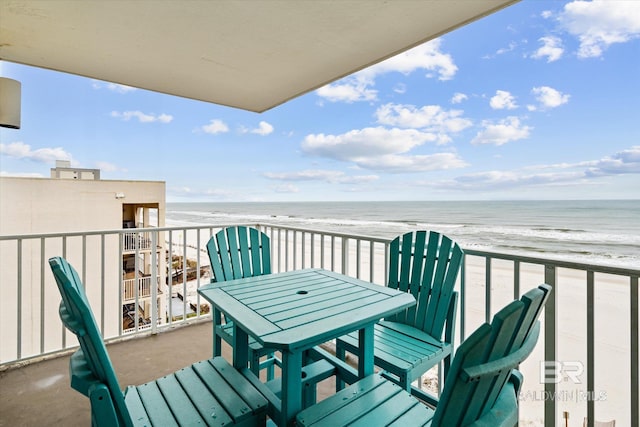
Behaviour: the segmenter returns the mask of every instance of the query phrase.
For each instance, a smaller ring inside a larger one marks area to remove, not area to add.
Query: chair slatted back
[[[95,380],[105,385],[109,392],[121,425],[130,425],[131,423],[128,411],[125,404],[123,394],[90,306],[80,279],[76,271],[63,257],[54,257],[48,260],[62,298],[59,311],[61,319],[65,326],[77,336],[81,348],[74,357],[81,355]],[[74,383],[74,379],[72,376],[72,387],[88,396],[88,391],[79,389],[79,385]]]
[[[441,397],[434,416],[433,426],[468,425],[491,411],[500,393],[510,377],[512,372],[533,350],[537,342],[540,326],[537,320],[552,288],[547,285],[541,285],[525,294],[522,298],[507,305],[495,315],[491,324],[485,323],[466,339],[462,343],[456,353]]]
[[[219,282],[229,280],[262,275],[271,273],[270,243],[269,238],[266,234],[254,228],[242,226],[224,228],[210,238],[206,246],[213,273],[213,282]]]
[[[418,231],[407,233],[394,239],[390,244],[390,261],[387,287],[411,293],[416,299],[416,305],[399,313],[387,320],[401,322],[417,328],[437,338],[441,338],[463,257],[463,252],[459,245],[446,236],[433,231]]]

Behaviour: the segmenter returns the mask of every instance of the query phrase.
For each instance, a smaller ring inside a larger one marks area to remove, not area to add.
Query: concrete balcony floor
[[[89,399],[70,388],[69,378],[69,360],[70,354],[0,372],[0,426],[39,426],[43,425],[78,426],[91,426]],[[129,385],[142,384],[204,359],[210,358],[212,354],[211,322],[201,322],[192,325],[180,327],[155,335],[131,339],[107,345],[107,349],[113,364],[122,389]],[[321,382],[318,389],[318,401],[334,393],[335,385],[333,378]],[[223,356],[231,362],[231,348],[223,343]]]

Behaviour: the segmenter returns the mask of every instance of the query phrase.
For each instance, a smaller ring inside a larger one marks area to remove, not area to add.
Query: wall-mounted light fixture
[[[125,198],[125,194],[121,192],[117,192],[116,194],[115,192],[115,198],[117,199],[121,199]]]
[[[18,81],[0,76],[0,126],[15,129],[20,129],[21,123],[21,83]]]

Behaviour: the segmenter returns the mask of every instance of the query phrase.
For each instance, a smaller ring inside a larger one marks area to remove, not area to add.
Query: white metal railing
[[[137,284],[137,294],[138,298],[146,298],[150,297],[152,293],[151,290],[152,276],[146,276],[146,277],[123,279],[123,302],[128,302],[135,301],[136,297],[136,282]],[[156,285],[160,294],[161,292],[160,281],[160,277],[156,277]]]
[[[197,287],[210,281],[203,268],[209,265],[206,249],[207,240],[225,224],[212,226],[174,227],[136,229],[134,243],[148,240],[150,248],[162,248],[162,251],[151,251],[151,275],[142,279],[159,285],[137,287],[122,280],[122,256],[132,248],[126,244],[131,230],[120,230],[51,234],[0,236],[0,256],[2,300],[0,339],[0,368],[46,355],[60,352],[78,345],[58,321],[57,306],[60,299],[46,261],[52,256],[64,256],[78,270],[104,337],[107,341],[130,335],[154,333],[160,329],[199,320],[210,319],[208,307],[197,293]],[[530,371],[525,377],[525,384],[534,384],[533,395],[524,395],[521,407],[534,406],[534,423],[559,424],[558,412],[569,404],[564,398],[575,399],[592,426],[605,402],[595,398],[609,377],[622,384],[622,395],[611,396],[607,404],[620,405],[614,411],[619,425],[639,425],[638,320],[638,281],[640,270],[636,268],[620,268],[465,249],[465,260],[458,286],[460,300],[457,327],[459,342],[506,303],[537,284],[548,283],[554,288],[543,316],[543,332],[537,350],[539,359],[562,374],[562,365],[577,360],[584,365],[584,393],[577,397],[568,394],[566,381],[554,382],[540,376],[540,366],[522,366]],[[276,272],[315,267],[336,271],[383,285],[387,274],[389,239],[254,223],[271,238],[272,271]],[[132,330],[122,331],[122,307],[132,294],[135,305],[148,296],[155,302],[161,292],[165,296],[163,308],[152,303],[150,323],[136,321]],[[137,259],[144,245],[133,244]],[[605,327],[613,318],[617,322],[613,331]],[[163,257],[166,249],[166,265],[157,256]],[[575,337],[584,334],[583,342]]]
[[[122,237],[123,239],[123,252],[135,252],[136,250],[145,251],[151,250],[153,248],[151,238],[151,233],[147,231],[138,231],[132,232],[123,233]]]

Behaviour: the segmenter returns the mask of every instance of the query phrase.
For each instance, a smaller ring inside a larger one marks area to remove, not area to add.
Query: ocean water
[[[270,203],[167,203],[166,225],[217,225],[243,223],[265,223],[360,235],[390,238],[408,231],[420,229],[436,230],[456,240],[463,248],[492,251],[638,269],[640,265],[640,200],[598,201],[495,201],[397,202],[292,202]]]

